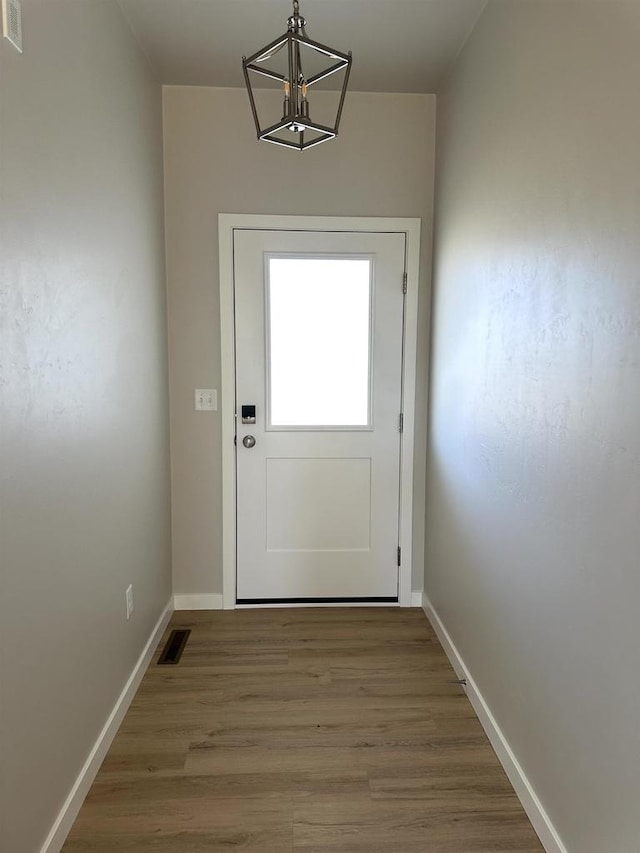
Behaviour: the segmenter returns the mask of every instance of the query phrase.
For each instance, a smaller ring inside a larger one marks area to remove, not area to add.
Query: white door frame
[[[236,434],[235,413],[235,341],[233,241],[235,230],[257,230],[375,232],[404,233],[406,240],[405,268],[407,284],[405,307],[404,352],[402,372],[403,390],[403,431],[401,449],[401,473],[399,538],[402,556],[399,572],[399,606],[411,607],[413,487],[418,296],[420,237],[420,218],[319,217],[236,214],[218,214],[219,248],[221,347],[221,394],[223,518],[223,608],[230,609],[236,608],[236,480],[234,439]],[[402,270],[399,270],[398,288],[402,288]]]

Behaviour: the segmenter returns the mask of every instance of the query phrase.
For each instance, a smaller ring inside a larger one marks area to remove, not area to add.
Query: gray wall
[[[262,213],[302,215],[387,216],[422,217],[422,265],[419,322],[414,505],[414,589],[422,589],[424,525],[426,402],[435,120],[434,96],[348,93],[339,139],[300,154],[257,141],[245,90],[168,86],[164,91],[167,269],[169,306],[174,590],[176,594],[220,593],[222,588],[221,543],[221,443],[219,415],[193,411],[193,389],[201,387],[220,388],[220,332],[217,233],[217,213]]]
[[[570,853],[636,853],[640,848],[640,679],[639,605],[640,597],[640,113],[640,7],[633,2],[500,2],[490,2],[439,99],[433,376],[428,468],[426,589]]]
[[[37,853],[170,595],[168,436],[162,190],[161,94],[115,4],[70,0],[23,0],[24,55],[20,55],[4,40],[0,43],[1,135],[0,287],[2,428],[1,464],[0,683],[0,847],[9,853]],[[128,623],[125,617],[125,587],[133,582],[136,612]]]

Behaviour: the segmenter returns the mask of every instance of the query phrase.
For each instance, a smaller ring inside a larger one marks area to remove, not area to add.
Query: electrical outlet
[[[217,411],[217,389],[195,389],[194,396],[194,407],[196,411]]]
[[[129,620],[134,611],[133,590],[131,583],[126,590],[126,616],[127,620]]]

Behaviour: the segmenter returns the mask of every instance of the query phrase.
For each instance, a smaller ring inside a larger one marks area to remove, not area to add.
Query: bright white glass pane
[[[370,309],[370,261],[366,259],[269,258],[269,363],[270,425],[275,426],[369,426]]]

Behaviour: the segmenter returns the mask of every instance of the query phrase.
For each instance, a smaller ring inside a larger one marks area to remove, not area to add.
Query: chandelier
[[[300,14],[298,0],[293,0],[293,14],[288,19],[288,31],[248,58],[242,58],[243,70],[258,139],[302,151],[337,136],[352,62],[351,52],[346,54],[310,39],[305,31],[306,21]],[[343,71],[341,86],[336,98],[337,108],[331,110],[330,120],[314,121],[310,107],[310,93],[313,85]],[[282,99],[282,116],[274,121],[273,112],[267,121],[261,120],[258,102],[264,93],[261,87],[258,94],[253,88],[258,81],[268,88],[279,88]]]

